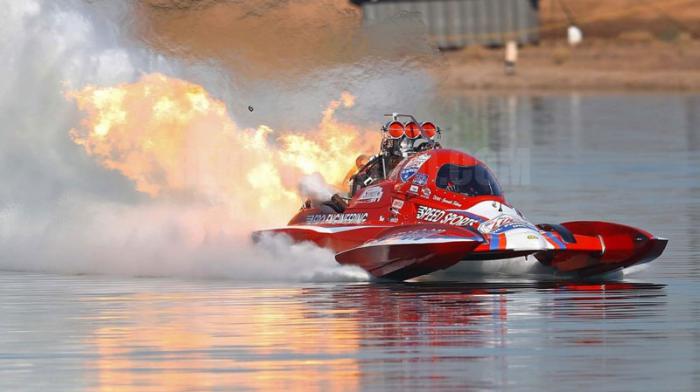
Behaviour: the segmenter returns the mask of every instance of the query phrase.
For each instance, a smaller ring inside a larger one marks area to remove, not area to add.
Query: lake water
[[[499,175],[510,201],[536,223],[595,218],[629,224],[670,239],[666,253],[646,269],[619,282],[551,283],[501,277],[487,281],[436,283],[245,283],[223,280],[210,281],[54,275],[0,272],[0,390],[208,391],[237,389],[370,390],[387,389],[480,390],[484,389],[614,391],[645,390],[700,391],[700,228],[700,95],[572,95],[540,96],[479,96],[448,99],[433,111],[441,114],[448,133],[443,144],[467,149],[485,159]]]

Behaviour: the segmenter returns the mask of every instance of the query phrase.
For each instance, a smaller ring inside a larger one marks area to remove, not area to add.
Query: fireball
[[[287,217],[302,202],[296,186],[304,175],[319,173],[327,183],[342,189],[342,180],[358,154],[368,151],[378,138],[367,138],[363,129],[335,120],[335,111],[354,106],[354,97],[347,92],[328,104],[316,129],[292,132],[278,132],[263,124],[255,129],[239,127],[231,117],[224,103],[209,94],[201,85],[159,74],[149,74],[134,83],[105,87],[89,86],[66,93],[84,115],[79,127],[70,131],[70,137],[102,166],[119,172],[131,180],[137,190],[154,198],[187,196],[228,207],[252,216],[263,213]]]

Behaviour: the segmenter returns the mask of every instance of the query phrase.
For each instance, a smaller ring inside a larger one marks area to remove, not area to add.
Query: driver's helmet
[[[355,163],[357,169],[360,169],[366,165],[369,161],[369,156],[365,154],[360,154],[356,159]]]

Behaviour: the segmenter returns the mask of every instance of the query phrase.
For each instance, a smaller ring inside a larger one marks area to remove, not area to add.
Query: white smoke
[[[214,84],[221,81],[214,68],[206,67],[188,67],[155,54],[125,39],[120,33],[120,24],[129,16],[128,2],[106,2],[94,4],[77,1],[0,0],[0,54],[3,58],[0,68],[0,182],[0,269],[65,273],[114,274],[134,276],[168,276],[254,280],[325,280],[366,279],[366,274],[356,269],[337,266],[331,252],[306,244],[292,245],[287,238],[264,238],[258,246],[252,246],[246,230],[255,226],[255,217],[245,216],[245,211],[231,211],[221,206],[201,201],[173,200],[152,200],[133,190],[132,184],[118,173],[104,170],[69,139],[68,131],[81,120],[75,108],[63,95],[67,88],[78,88],[88,83],[102,85],[134,81],[141,74],[155,71]],[[289,217],[279,217],[281,224]]]
[[[339,191],[335,189],[325,181],[323,177],[318,173],[313,173],[313,174],[302,177],[298,186],[300,195],[304,198],[319,202],[330,200],[330,198]]]
[[[360,269],[338,266],[331,251],[319,248],[308,243],[294,244],[285,236],[263,236],[255,246],[239,235],[213,230],[205,224],[207,210],[165,203],[137,207],[120,204],[93,202],[87,204],[82,200],[57,203],[58,213],[39,216],[27,214],[18,208],[9,206],[0,211],[0,237],[2,241],[2,257],[0,264],[4,270],[78,274],[107,274],[124,276],[179,277],[214,279],[220,278],[251,281],[355,281],[368,279],[366,273]]]

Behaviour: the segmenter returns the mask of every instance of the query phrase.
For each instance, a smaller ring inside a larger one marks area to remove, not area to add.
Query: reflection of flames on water
[[[272,212],[278,216],[291,213],[300,201],[295,189],[301,176],[319,172],[328,183],[338,186],[357,155],[365,151],[377,140],[362,139],[360,129],[337,121],[333,116],[339,107],[352,107],[355,98],[344,92],[340,100],[332,101],[324,113],[318,129],[308,132],[278,134],[268,127],[262,125],[256,129],[242,129],[231,119],[223,102],[212,97],[199,85],[158,74],[150,74],[135,83],[102,88],[91,86],[67,94],[87,115],[80,128],[71,130],[71,138],[106,168],[118,171],[133,181],[138,190],[154,197],[166,194],[188,194],[222,205],[234,206],[250,214]]]
[[[225,390],[274,390],[283,385],[285,389],[322,390],[356,390],[359,370],[352,354],[358,350],[358,329],[354,318],[335,317],[323,318],[323,334],[307,333],[312,326],[305,321],[308,310],[301,301],[289,301],[299,296],[299,289],[276,289],[233,291],[207,288],[208,296],[200,297],[179,293],[143,293],[127,296],[130,309],[126,312],[106,310],[96,321],[98,325],[88,339],[88,343],[95,346],[96,360],[91,364],[96,371],[98,391],[189,391],[216,385]],[[109,303],[115,298],[103,298]]]
[[[202,296],[171,292],[147,292],[115,298],[103,297],[104,304],[126,301],[126,310],[108,305],[95,320],[87,341],[94,348],[97,356],[92,364],[98,376],[96,390],[151,391],[187,391],[215,384],[223,389],[278,389],[282,386],[289,390],[355,390],[389,373],[393,385],[415,385],[416,378],[433,389],[454,385],[454,376],[444,364],[455,360],[472,361],[480,358],[467,350],[502,346],[506,335],[507,301],[502,290],[462,290],[457,287],[439,288],[386,285],[339,285],[328,287],[294,288],[268,288],[236,290],[207,287],[207,294]],[[433,376],[422,378],[422,372],[429,372]]]

